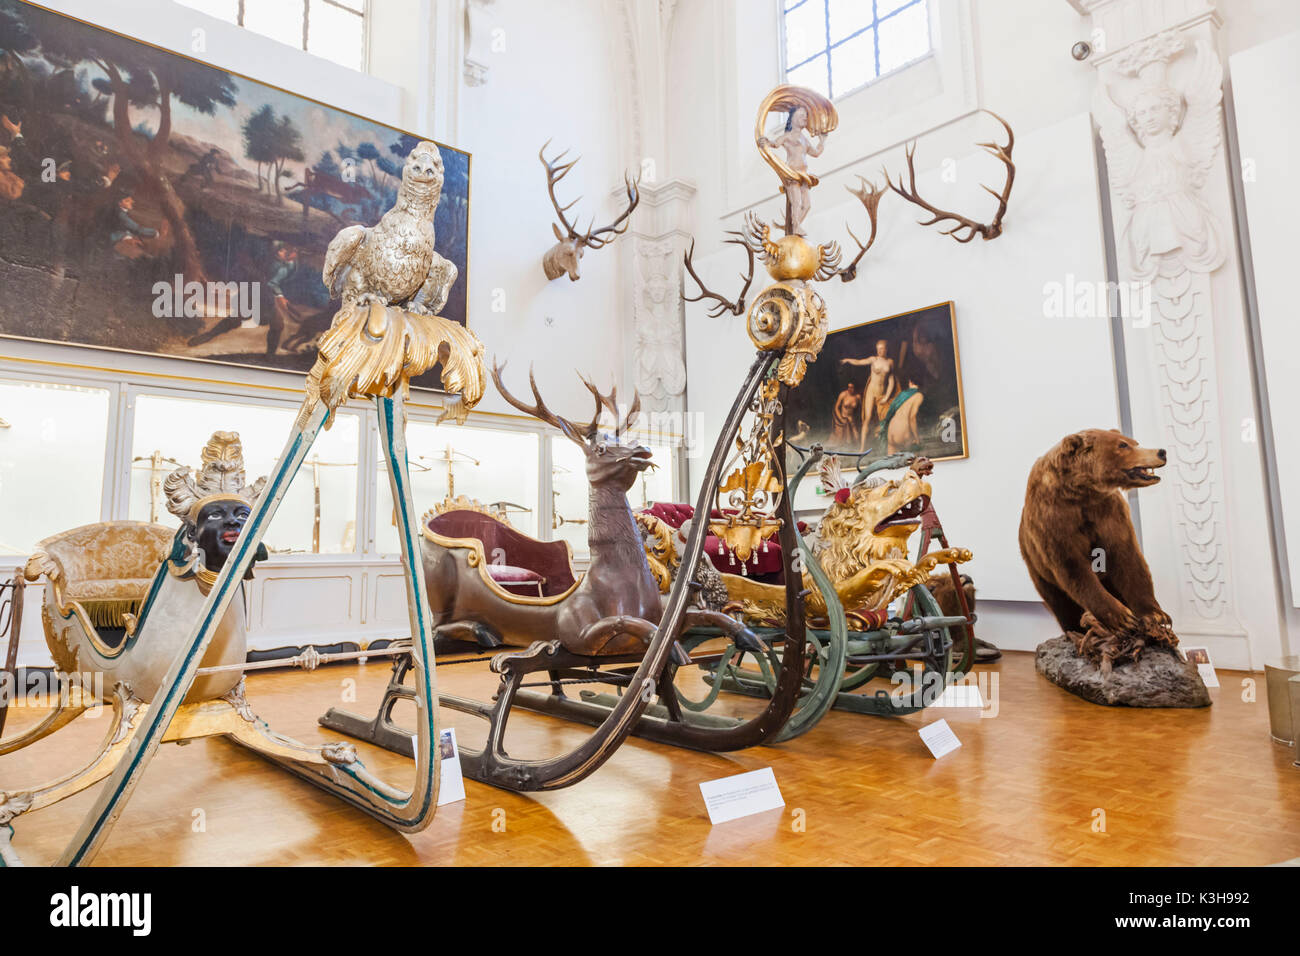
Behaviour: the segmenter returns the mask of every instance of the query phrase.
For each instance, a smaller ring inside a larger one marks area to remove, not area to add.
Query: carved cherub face
[[[1135,131],[1144,142],[1151,138],[1174,133],[1178,127],[1181,111],[1181,98],[1173,89],[1162,87],[1148,88],[1140,93],[1134,102],[1130,111],[1129,120]]]

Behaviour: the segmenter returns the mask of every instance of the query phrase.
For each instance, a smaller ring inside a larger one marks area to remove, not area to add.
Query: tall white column
[[[1134,434],[1143,445],[1167,448],[1169,458],[1160,487],[1139,493],[1143,545],[1159,597],[1184,645],[1208,644],[1219,666],[1257,668],[1281,648],[1283,627],[1270,554],[1266,494],[1254,412],[1253,384],[1223,125],[1220,19],[1214,0],[1071,0],[1072,6],[1090,17],[1097,80],[1092,113],[1101,134],[1109,183],[1120,284],[1142,289],[1124,317],[1124,339]]]

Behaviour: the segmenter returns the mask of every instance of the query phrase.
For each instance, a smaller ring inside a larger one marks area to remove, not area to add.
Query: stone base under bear
[[[1181,708],[1210,706],[1211,699],[1194,663],[1182,661],[1176,650],[1159,647],[1148,647],[1138,661],[1116,665],[1108,676],[1103,677],[1098,666],[1079,656],[1069,637],[1062,635],[1041,643],[1036,651],[1036,669],[1045,679],[1094,704],[1113,706]]]

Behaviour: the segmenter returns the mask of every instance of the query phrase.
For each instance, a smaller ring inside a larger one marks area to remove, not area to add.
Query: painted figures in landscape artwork
[[[15,0],[0,0],[0,334],[298,371],[311,367],[317,337],[327,329],[335,311],[320,276],[327,243],[344,225],[374,225],[395,200],[403,164],[417,137]],[[469,156],[440,145],[446,179],[435,221],[437,251],[460,270],[442,315],[463,323],[466,309]],[[437,388],[436,370],[415,383]]]
[[[958,350],[951,303],[946,303],[830,333],[818,359],[789,399],[788,420],[796,424],[789,437],[799,446],[819,442],[829,451],[846,456],[865,455],[863,463],[901,451],[915,452],[935,460],[966,457],[967,447]]]

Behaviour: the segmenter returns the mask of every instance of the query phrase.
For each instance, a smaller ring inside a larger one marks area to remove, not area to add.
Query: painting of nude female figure
[[[935,460],[967,457],[968,446],[954,311],[948,302],[830,332],[820,356],[788,400],[790,420],[799,424],[792,434],[802,446],[818,441],[828,450],[845,455],[865,454],[863,463],[901,451],[913,451]]]

